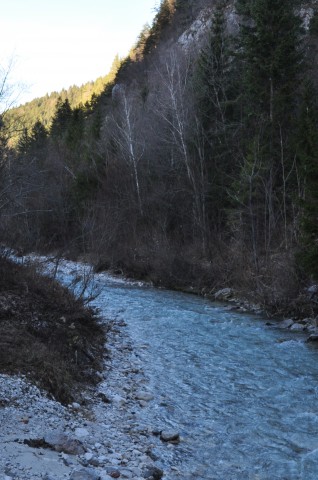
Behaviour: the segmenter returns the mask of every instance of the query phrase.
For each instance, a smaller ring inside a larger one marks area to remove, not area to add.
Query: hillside
[[[118,56],[116,56],[111,67],[110,72],[106,75],[98,78],[94,81],[88,82],[80,86],[74,85],[59,92],[54,92],[47,94],[43,97],[37,98],[27,103],[11,109],[6,113],[5,118],[6,123],[9,127],[15,125],[15,131],[10,140],[10,145],[15,144],[21,136],[25,129],[30,133],[35,122],[40,122],[46,129],[50,128],[57,104],[60,99],[63,103],[67,98],[72,109],[74,109],[84,105],[88,106],[96,100],[100,96],[107,86],[113,82],[121,62]]]
[[[318,146],[317,67],[316,46],[318,38],[316,1],[306,2],[267,0],[192,1],[162,0],[152,25],[144,28],[127,58],[122,61],[113,81],[91,105],[81,106],[62,98],[55,108],[49,130],[39,123],[24,133],[16,150],[4,148],[1,221],[1,236],[4,241],[28,249],[60,249],[69,255],[86,254],[101,269],[108,268],[173,288],[190,288],[194,291],[209,294],[223,287],[231,287],[275,314],[313,315],[313,307],[303,304],[303,289],[317,279],[318,241],[317,222],[318,200],[318,168],[316,154]]]

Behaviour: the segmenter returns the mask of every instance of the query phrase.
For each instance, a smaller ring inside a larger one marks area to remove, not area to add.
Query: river
[[[222,306],[192,295],[156,289],[149,286],[114,278],[106,274],[99,274],[93,279],[99,294],[93,303],[105,317],[124,319],[136,353],[140,358],[149,381],[148,388],[156,398],[140,413],[144,422],[154,428],[167,428],[179,431],[182,439],[179,445],[166,445],[159,447],[161,467],[170,472],[167,480],[185,479],[216,480],[318,480],[318,351],[312,346],[305,343],[302,335],[266,325],[265,319],[250,315],[234,313]],[[58,269],[60,278],[68,284],[71,272],[76,276],[77,265],[68,262]]]

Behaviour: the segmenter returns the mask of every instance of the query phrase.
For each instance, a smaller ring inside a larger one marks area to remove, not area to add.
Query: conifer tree
[[[194,81],[194,93],[197,105],[197,115],[201,131],[197,133],[201,136],[199,154],[204,156],[207,186],[206,192],[207,198],[209,223],[215,229],[224,225],[224,213],[228,199],[227,190],[234,166],[233,158],[229,156],[230,133],[233,120],[233,100],[236,94],[233,88],[233,80],[231,39],[227,31],[225,12],[226,3],[222,1],[217,4],[212,20],[211,29],[206,44],[201,51]]]
[[[243,176],[239,190],[241,196],[248,183],[248,202],[245,206],[247,217],[244,222],[250,229],[255,224],[253,245],[261,243],[267,253],[275,238],[276,242],[282,242],[280,231],[284,231],[284,245],[288,247],[287,228],[289,217],[289,209],[295,178],[294,171],[294,153],[292,149],[292,138],[295,127],[294,121],[297,109],[297,92],[302,63],[301,40],[301,21],[295,12],[296,0],[240,0],[237,4],[238,12],[244,14],[239,37],[239,51],[241,63],[242,81],[242,127],[241,138],[242,164],[241,171]],[[247,173],[252,171],[252,176],[244,177]]]
[[[31,133],[31,145],[33,145],[37,148],[42,148],[45,146],[48,136],[48,132],[41,121],[37,121],[32,128]]]
[[[21,154],[25,154],[29,151],[31,143],[31,138],[28,132],[27,128],[24,128],[22,133],[17,144],[17,151]]]
[[[66,134],[69,125],[72,118],[72,110],[69,101],[66,97],[66,101],[62,101],[61,97],[59,97],[56,106],[55,114],[53,118],[51,126],[50,131],[51,136],[56,139],[56,138],[61,137]]]
[[[318,281],[318,115],[317,92],[312,83],[308,80],[305,85],[298,127],[297,144],[297,159],[300,163],[301,173],[303,180],[303,188],[301,192],[301,210],[302,212],[300,225],[301,229],[301,244],[302,248],[300,253],[299,258],[307,273],[311,274]]]
[[[247,116],[261,116],[272,123],[286,121],[286,117],[290,117],[293,113],[292,106],[295,101],[295,86],[297,86],[297,77],[300,70],[301,62],[300,37],[301,33],[301,21],[294,11],[296,0],[251,0],[243,2],[245,11],[250,13],[251,24],[241,24],[240,44],[244,68],[244,82],[243,87],[245,91],[244,102]]]

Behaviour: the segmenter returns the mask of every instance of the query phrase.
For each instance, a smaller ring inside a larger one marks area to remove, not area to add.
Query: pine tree
[[[301,251],[299,255],[299,260],[304,267],[307,273],[311,274],[318,281],[318,115],[317,92],[312,83],[307,80],[304,90],[301,112],[299,120],[297,140],[297,159],[300,165],[303,182],[303,187],[301,205],[301,209],[302,213],[300,225],[301,229]]]
[[[74,151],[80,149],[82,142],[84,134],[84,121],[85,117],[84,112],[84,108],[85,107],[81,106],[71,111],[71,116],[68,120],[67,124],[66,143],[69,148]]]
[[[199,153],[204,159],[207,185],[206,189],[209,224],[214,229],[220,229],[225,220],[224,212],[228,202],[227,188],[229,185],[234,166],[233,158],[229,153],[230,135],[233,119],[233,103],[236,93],[233,88],[233,67],[232,39],[228,36],[225,13],[226,3],[222,1],[217,4],[212,19],[211,30],[206,44],[201,51],[194,80],[194,95],[196,99],[197,115],[199,122],[201,139]]]
[[[31,137],[29,133],[27,128],[24,128],[22,133],[17,144],[17,150],[20,154],[24,154],[28,153],[30,148],[31,142]]]
[[[55,113],[52,122],[50,130],[50,135],[56,139],[65,135],[66,135],[67,129],[71,121],[72,117],[72,110],[70,106],[69,100],[67,98],[63,102],[60,96],[57,102]]]
[[[295,102],[295,86],[297,86],[297,77],[300,71],[302,57],[300,48],[301,32],[301,22],[294,12],[295,0],[251,0],[245,3],[245,11],[249,11],[252,25],[241,24],[240,44],[244,69],[244,104],[247,115],[252,117],[259,116],[272,123],[285,121],[293,115],[292,106]]]
[[[253,165],[253,175],[249,180],[249,202],[244,206],[247,217],[243,222],[249,232],[252,224],[257,226],[253,243],[258,246],[262,241],[262,249],[268,252],[274,241],[280,243],[283,239],[286,249],[288,245],[287,230],[292,194],[295,185],[294,156],[292,149],[292,133],[295,127],[294,121],[297,110],[297,93],[302,63],[301,38],[301,21],[295,13],[296,0],[245,0],[237,3],[240,13],[244,12],[239,38],[239,56],[241,63],[242,81],[242,130],[241,134],[242,172],[248,171],[245,165],[246,162]],[[241,191],[246,182],[242,177]],[[257,203],[251,202],[251,198],[258,198]],[[284,231],[284,239],[280,238]]]
[[[48,136],[48,132],[41,121],[37,121],[32,128],[31,133],[31,149],[33,145],[34,147],[42,149],[46,144],[46,143]]]
[[[144,51],[145,54],[149,53],[152,49],[156,47],[162,32],[170,23],[174,14],[175,10],[175,0],[162,0],[159,7],[156,15],[154,19],[153,24],[149,31],[149,34],[145,42]]]

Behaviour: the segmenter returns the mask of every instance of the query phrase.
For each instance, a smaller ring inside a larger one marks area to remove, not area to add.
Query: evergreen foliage
[[[297,115],[297,93],[302,63],[301,41],[302,37],[301,22],[295,11],[295,0],[283,2],[276,0],[252,0],[238,3],[240,9],[248,14],[241,25],[239,40],[239,52],[241,61],[242,89],[242,121],[241,144],[242,158],[240,195],[237,190],[232,194],[237,198],[241,198],[244,185],[247,190],[244,197],[249,199],[241,204],[240,215],[243,220],[242,231],[246,225],[246,237],[252,241],[255,259],[258,255],[258,248],[265,252],[282,240],[276,235],[279,224],[285,236],[284,243],[287,249],[290,239],[287,229],[296,179],[296,172],[294,162],[294,153],[292,149],[292,133],[295,127],[295,119]]]
[[[245,3],[249,6],[251,26],[241,25],[240,43],[244,70],[244,87],[245,91],[244,106],[247,116],[254,117],[262,116],[266,121],[277,122],[286,121],[286,116],[292,117],[293,113],[292,105],[296,99],[294,94],[297,83],[297,76],[300,71],[302,57],[300,48],[301,30],[301,22],[294,12],[295,0],[287,0],[283,2],[279,0],[255,0]]]
[[[163,31],[170,23],[173,17],[175,10],[175,0],[161,0],[161,2],[151,28],[150,27],[149,33],[145,42],[144,51],[145,54],[149,53],[158,43],[160,38]]]
[[[37,98],[21,106],[10,109],[6,115],[6,123],[7,125],[20,123],[22,126],[11,139],[11,145],[17,144],[21,132],[26,128],[29,134],[34,124],[39,121],[44,125],[46,129],[50,129],[53,117],[55,115],[57,104],[60,99],[63,102],[68,100],[70,106],[73,110],[81,105],[86,105],[88,108],[96,103],[106,90],[108,85],[112,85],[116,77],[118,71],[123,61],[116,55],[112,63],[109,73],[102,77],[97,78],[94,82],[89,82],[79,87],[74,85],[59,92],[53,92],[40,98]]]
[[[232,42],[226,30],[225,10],[226,2],[219,2],[213,15],[211,29],[208,40],[199,57],[197,69],[194,79],[194,89],[197,106],[197,113],[201,128],[203,156],[205,161],[207,178],[207,188],[208,216],[211,229],[220,229],[225,223],[225,212],[228,207],[228,199],[227,189],[230,184],[235,166],[232,156],[228,149],[228,143],[233,125],[233,103],[237,94],[233,89],[233,78],[234,72]]]
[[[305,85],[302,101],[301,110],[298,126],[298,133],[296,137],[297,143],[297,158],[299,162],[303,181],[303,190],[301,194],[301,241],[302,248],[299,257],[300,261],[308,273],[312,274],[316,281],[318,278],[318,106],[316,98],[316,91],[311,82],[307,81]]]
[[[60,97],[57,102],[56,106],[56,110],[52,120],[50,131],[51,136],[56,139],[66,134],[67,129],[70,125],[72,118],[72,110],[70,106],[69,100],[67,99],[63,101],[61,97]]]

